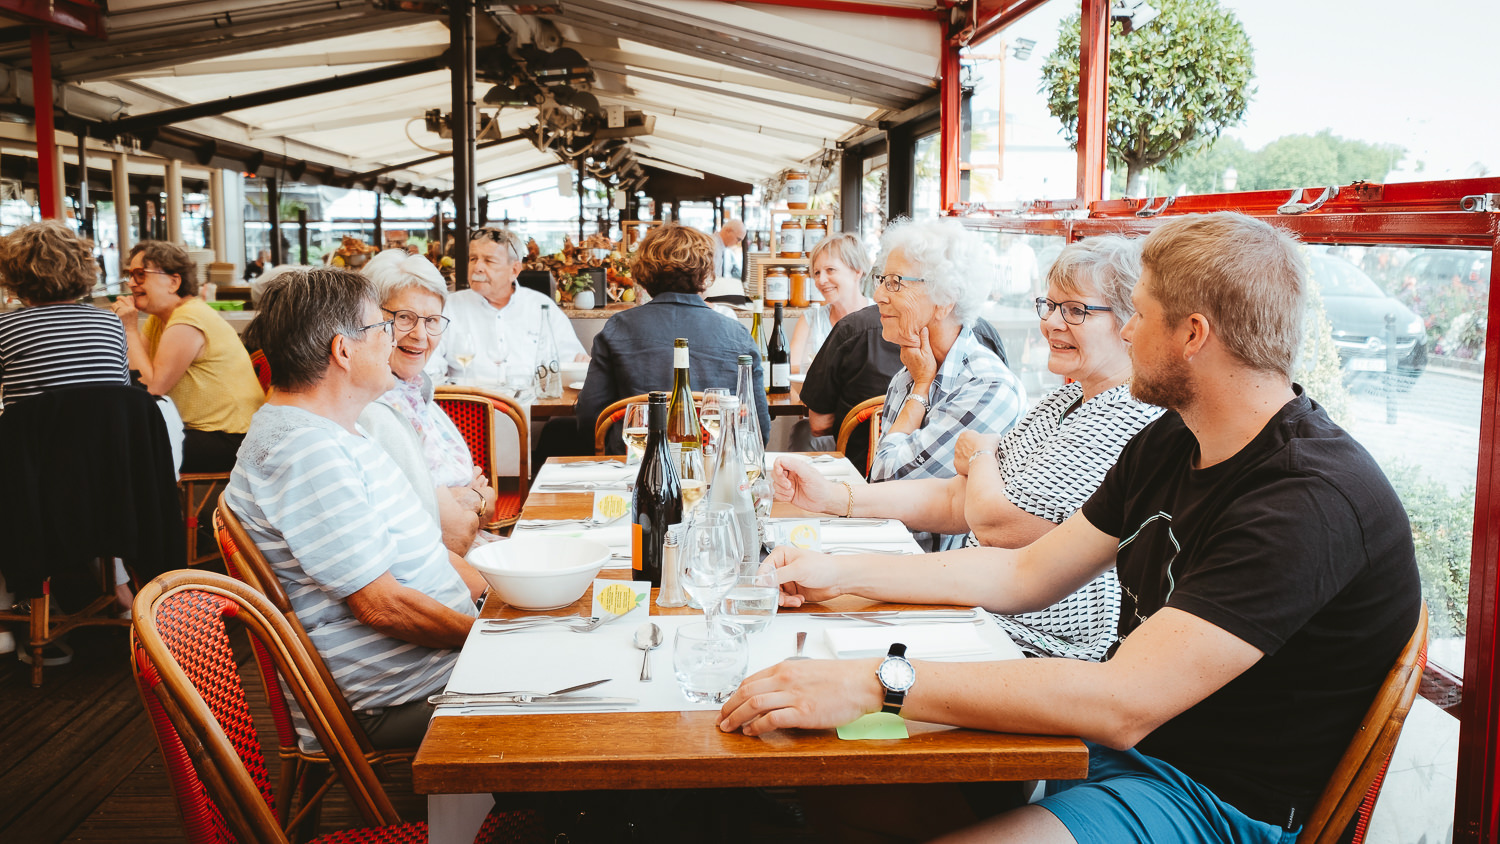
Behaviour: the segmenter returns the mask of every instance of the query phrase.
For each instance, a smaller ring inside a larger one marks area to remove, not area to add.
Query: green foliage
[[[1215,0],[1160,0],[1157,18],[1126,36],[1120,23],[1111,24],[1106,137],[1110,165],[1127,167],[1130,190],[1137,188],[1139,175],[1147,168],[1168,164],[1217,138],[1223,129],[1239,123],[1255,90],[1250,86],[1254,76],[1253,49],[1238,19]],[[1041,92],[1047,96],[1049,111],[1062,121],[1068,141],[1077,144],[1080,19],[1076,15],[1061,23],[1058,46],[1043,64]]]
[[[1342,424],[1349,416],[1351,398],[1344,384],[1338,353],[1332,339],[1332,328],[1316,279],[1309,279],[1303,341],[1293,373],[1293,381],[1301,385],[1308,396],[1322,405],[1333,420]]]
[[[1418,468],[1402,461],[1384,467],[1410,518],[1424,600],[1429,608],[1432,638],[1462,637],[1465,633],[1472,541],[1472,526],[1475,493],[1472,485],[1453,495],[1441,484],[1428,479]]]
[[[1286,189],[1327,185],[1346,185],[1358,180],[1382,182],[1407,154],[1404,148],[1389,144],[1376,144],[1342,138],[1325,129],[1314,135],[1286,135],[1257,151],[1249,151],[1235,138],[1222,138],[1179,160],[1166,170],[1164,181],[1175,190],[1184,184],[1192,194],[1224,191],[1223,174],[1231,166],[1237,173],[1236,190]]]

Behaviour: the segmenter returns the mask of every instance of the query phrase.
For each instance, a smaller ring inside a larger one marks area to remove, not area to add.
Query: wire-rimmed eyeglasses
[[[1035,301],[1036,311],[1040,319],[1045,320],[1049,318],[1055,309],[1060,309],[1065,323],[1073,325],[1082,325],[1090,314],[1094,312],[1112,312],[1112,308],[1104,306],[1094,306],[1075,301],[1056,302],[1047,297],[1037,297]]]
[[[378,328],[382,330],[387,336],[393,336],[393,331],[394,319],[390,319],[362,326],[358,329],[358,333],[362,334],[368,330]]]
[[[137,283],[143,282],[147,274],[155,274],[170,275],[172,274],[159,269],[141,268],[133,268],[125,271],[129,278]]]
[[[427,334],[434,336],[441,335],[451,321],[448,317],[439,315],[422,316],[408,310],[393,310],[382,307],[381,310],[392,316],[392,321],[396,330],[407,332],[412,330],[420,323],[425,324]]]
[[[899,293],[906,285],[925,282],[925,278],[904,276],[894,273],[887,273],[874,276],[874,280],[887,291],[893,293]]]

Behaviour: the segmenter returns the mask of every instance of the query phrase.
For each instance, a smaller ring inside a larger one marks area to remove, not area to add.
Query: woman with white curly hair
[[[900,347],[903,368],[894,375],[887,390],[882,418],[882,434],[872,459],[870,481],[904,478],[947,478],[955,475],[955,446],[961,433],[1003,434],[1016,424],[1025,408],[1024,388],[998,355],[976,338],[972,326],[988,293],[988,276],[979,270],[988,263],[979,239],[955,220],[941,219],[898,223],[885,230],[877,266],[875,300],[879,309],[883,337]],[[962,545],[963,534],[916,534],[918,541],[934,551]]]

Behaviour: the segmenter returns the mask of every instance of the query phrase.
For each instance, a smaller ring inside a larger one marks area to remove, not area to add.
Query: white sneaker
[[[5,654],[13,652],[16,648],[16,642],[14,636],[11,632],[0,630],[0,654]]]

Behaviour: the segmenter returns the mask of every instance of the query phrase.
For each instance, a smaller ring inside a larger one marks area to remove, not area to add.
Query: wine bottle
[[[632,564],[636,579],[647,580],[654,586],[661,586],[663,569],[663,548],[669,526],[682,522],[682,503],[679,477],[668,446],[667,433],[668,393],[654,390],[649,395],[648,439],[633,491]]]
[[[790,392],[790,362],[789,347],[783,326],[784,316],[784,306],[778,302],[775,306],[773,327],[769,338],[767,362],[770,372],[768,393],[773,394],[786,394]]]
[[[674,378],[667,420],[667,439],[677,461],[681,460],[681,452],[685,449],[701,450],[702,440],[702,431],[695,406],[690,383],[688,339],[678,337],[674,344]]]
[[[739,444],[744,430],[740,424],[726,424],[738,417],[739,400],[732,397],[722,399],[725,422],[722,429],[722,440],[708,497],[711,504],[728,504],[732,508],[742,547],[741,572],[753,571],[759,563],[759,532],[748,478],[744,470],[745,465]],[[748,356],[741,356],[744,365],[748,367]]]
[[[762,368],[762,389],[769,393],[769,385],[768,374],[765,368],[768,354],[767,338],[763,323],[763,316],[764,304],[761,299],[752,300],[752,325],[751,330],[752,338],[756,345]],[[740,399],[743,405],[746,397],[742,395]]]

